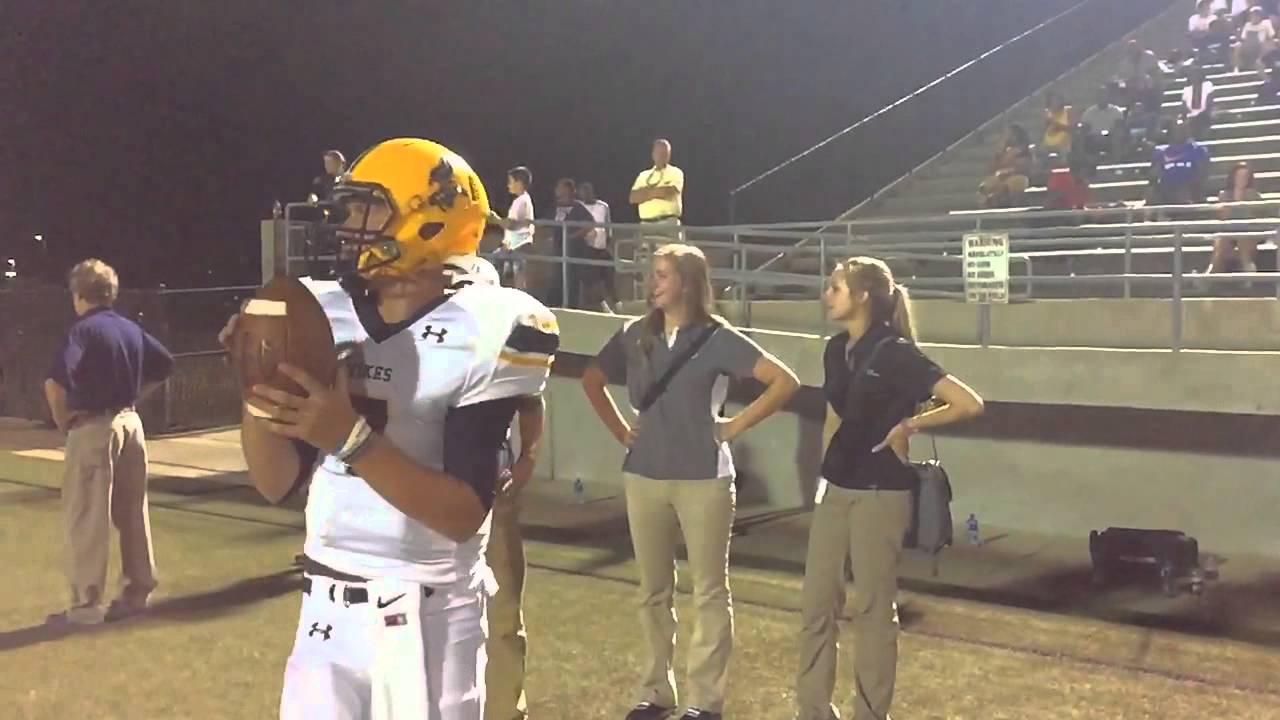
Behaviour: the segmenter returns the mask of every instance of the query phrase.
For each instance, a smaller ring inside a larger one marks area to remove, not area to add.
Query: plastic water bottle
[[[981,545],[979,523],[975,514],[971,513],[966,520],[966,527],[969,541],[971,545],[977,546]]]
[[[279,219],[283,217],[283,207],[280,201],[278,199],[274,201],[273,210],[273,219]]]
[[[573,484],[574,497],[577,504],[585,504],[585,487],[582,478],[576,478]]]
[[[1206,554],[1202,563],[1202,570],[1205,578],[1212,580],[1218,579],[1219,575],[1218,558],[1211,554]]]

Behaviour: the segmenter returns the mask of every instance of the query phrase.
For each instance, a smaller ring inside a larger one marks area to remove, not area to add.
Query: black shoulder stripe
[[[507,349],[521,353],[534,353],[550,355],[555,354],[559,344],[559,337],[557,333],[549,333],[527,325],[517,325],[510,334],[505,344]]]

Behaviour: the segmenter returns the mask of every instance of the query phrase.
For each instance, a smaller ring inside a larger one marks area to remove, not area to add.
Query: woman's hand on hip
[[[621,433],[615,433],[615,439],[626,448],[630,449],[634,444],[638,435],[639,429],[639,420],[634,426],[623,423]]]
[[[716,439],[720,442],[733,442],[742,432],[741,425],[738,421],[738,416],[731,418],[715,418],[714,432]]]

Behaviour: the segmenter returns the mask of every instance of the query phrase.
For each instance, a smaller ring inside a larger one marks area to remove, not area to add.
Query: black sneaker
[[[642,702],[635,706],[627,715],[625,720],[663,720],[669,716],[674,710],[674,708],[665,708],[649,702]]]
[[[689,708],[679,720],[722,720],[722,714],[694,708]]]

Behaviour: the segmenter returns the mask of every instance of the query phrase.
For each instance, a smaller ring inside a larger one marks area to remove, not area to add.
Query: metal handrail
[[[1077,65],[1072,67],[983,123],[976,128],[868,197],[851,208],[840,214],[840,218],[852,216],[867,205],[878,200],[912,178],[922,170],[967,142],[988,132],[992,127],[1004,123],[1009,116],[1042,97],[1052,88],[1063,82],[1068,76],[1116,49],[1143,32],[1146,27],[1162,20],[1164,12],[1123,36],[1102,50]]]
[[[1115,215],[1127,220],[1124,235],[1073,237],[1034,237],[1047,233],[1044,228],[1010,230],[1010,261],[1022,263],[1023,275],[1011,274],[1010,280],[1022,288],[1022,295],[1012,291],[1011,300],[1030,299],[1033,288],[1123,282],[1125,297],[1130,297],[1130,287],[1171,283],[1174,332],[1173,350],[1181,349],[1182,284],[1188,277],[1183,271],[1183,251],[1205,246],[1219,232],[1247,233],[1256,236],[1276,229],[1280,222],[1276,217],[1235,220],[1168,221],[1135,223],[1132,218],[1163,209],[1155,207],[1139,209],[1120,208],[1091,211],[1055,211],[1042,213],[1043,217],[1079,218],[1096,215]],[[981,217],[910,218],[911,223],[951,225],[949,229],[927,234],[933,241],[897,242],[878,242],[875,234],[863,240],[860,249],[890,259],[959,262],[957,235],[981,228]],[[1063,255],[1083,257],[1102,249],[1125,253],[1125,272],[1090,275],[1036,275],[1033,264],[1036,248],[1067,247]],[[791,237],[819,243],[818,254],[824,261],[829,242],[839,244],[848,238],[829,233],[814,236],[794,230],[814,225],[795,223],[786,230],[761,231],[759,227],[735,226],[732,242],[699,238],[689,243],[709,248],[733,248],[736,253],[776,252],[774,244],[744,242],[741,235],[766,234],[771,237]],[[820,292],[825,279],[821,274],[735,271],[713,269],[712,279],[727,279],[746,286],[779,285],[806,287]],[[1172,246],[1174,271],[1167,273],[1132,273],[1129,259],[1135,251]],[[962,277],[911,277],[902,279],[913,291],[934,294],[948,288],[963,288]],[[1231,274],[1214,279],[1238,282],[1262,281],[1275,284],[1280,295],[1280,273]],[[1217,213],[1223,204],[1204,204],[1193,206],[1162,206],[1183,213],[1194,212]],[[885,220],[845,222],[848,228],[898,223]],[[988,319],[980,327],[980,337],[989,338],[990,309],[981,309],[979,315]],[[792,246],[787,253],[812,256],[814,248]],[[1079,226],[1065,226],[1047,231],[1049,235],[1079,231]],[[751,304],[743,293],[743,321],[749,325]],[[1278,205],[1275,200],[1239,204],[1255,207]],[[1160,236],[1134,234],[1134,230],[1170,233]],[[705,228],[685,228],[691,232],[714,235]],[[643,270],[634,264],[625,271],[635,275]],[[894,234],[919,238],[921,233]],[[720,232],[729,236],[729,228]]]
[[[820,149],[871,121],[914,99],[924,93],[987,58],[1086,5],[1093,0],[1081,0],[1077,4],[1009,39],[947,72],[904,96],[866,116],[805,150],[785,160],[730,191],[730,218],[731,224],[735,218],[734,205],[737,194],[755,185],[784,168]]]
[[[794,156],[787,159],[739,186],[729,191],[729,217],[731,225],[736,219],[736,198],[738,194],[797,161],[807,156],[874,119],[893,110],[1001,50],[1082,7],[1091,0],[1082,0],[1074,6],[1052,17],[942,75],[912,92],[885,106]],[[842,217],[854,211],[892,189],[905,179],[911,176],[920,168],[953,149],[974,134],[969,133],[876,193],[852,210],[842,213]],[[767,268],[786,257],[785,249],[762,264],[760,268]],[[1024,100],[1007,109],[996,118],[980,126],[974,133],[982,131],[993,121],[1005,117],[1008,112],[1021,105]],[[800,247],[809,243],[809,239],[801,239],[795,246]],[[1073,68],[1051,82],[1055,84]],[[731,285],[723,289],[727,293],[735,288]],[[1034,97],[1042,89],[1028,97]]]
[[[1124,284],[1124,297],[1130,297],[1130,287],[1171,285],[1172,350],[1181,349],[1183,284],[1190,277],[1184,270],[1186,252],[1202,251],[1212,238],[1223,233],[1261,237],[1280,229],[1280,200],[1268,200],[1238,203],[1115,208],[1036,212],[1030,219],[1063,223],[1055,227],[1009,228],[1010,244],[1011,301],[1032,299],[1034,287],[1080,286],[1119,282]],[[812,258],[816,253],[823,268],[829,251],[857,240],[860,252],[876,255],[892,262],[961,263],[960,237],[969,232],[991,230],[998,213],[982,212],[969,214],[845,221],[834,225],[845,232],[812,232],[820,223],[784,223],[765,225],[663,228],[664,233],[644,224],[538,221],[534,224],[557,230],[561,241],[557,254],[527,253],[524,259],[560,265],[562,286],[567,291],[570,266],[612,268],[616,273],[634,277],[647,272],[649,263],[641,259],[627,263],[617,252],[612,260],[570,256],[566,240],[570,228],[602,228],[615,230],[615,245],[630,242],[659,245],[672,230],[684,233],[686,243],[711,250],[730,250],[734,256],[733,268],[711,267],[712,282],[745,289],[740,295],[743,325],[750,325],[752,303],[747,289],[754,287],[785,287],[819,298],[825,281],[824,273],[775,271],[765,267],[748,270],[743,258],[754,253],[778,254],[777,238],[796,240],[784,253]],[[1068,260],[1100,252],[1124,253],[1124,272],[1083,275],[1054,273],[1036,276],[1037,262],[1045,258],[1044,249]],[[963,276],[943,270],[941,276],[904,275],[902,281],[920,297],[962,298]],[[1134,273],[1130,260],[1136,253],[1171,251],[1172,267],[1169,273]],[[1280,296],[1280,272],[1211,276],[1215,282],[1273,282]],[[1215,216],[1225,206],[1257,212],[1266,207],[1270,217],[1220,220]],[[1205,219],[1134,222],[1165,210]],[[979,308],[979,335],[985,343],[991,336],[991,310]],[[1097,220],[1114,217],[1116,223],[1073,224],[1067,221]],[[201,292],[251,289],[231,287],[197,290]]]
[[[773,253],[770,260],[755,269],[764,272],[779,256],[822,254],[833,245],[844,246],[855,240],[854,230],[860,230],[858,242],[861,251],[899,253],[910,250],[954,250],[960,233],[978,230],[983,220],[1002,217],[996,213],[976,213],[961,216],[949,215],[843,221],[830,226],[845,229],[843,235],[803,231],[821,223],[787,223],[735,226],[687,226],[680,229],[688,235],[722,235],[725,241],[686,238],[686,242],[700,247],[733,250],[737,256],[761,252]],[[1272,230],[1279,222],[1273,218],[1250,218],[1221,220],[1211,217],[1195,220],[1132,222],[1134,216],[1168,211],[1213,214],[1225,207],[1247,209],[1280,208],[1280,200],[1267,200],[1231,203],[1080,210],[1040,211],[1033,214],[1036,220],[1125,218],[1125,235],[1071,235],[1082,231],[1105,229],[1109,224],[1068,225],[1034,228],[1007,228],[1012,250],[1046,247],[1100,247],[1123,242],[1126,247],[1167,244],[1174,232],[1187,240],[1204,241],[1220,232],[1241,234]],[[617,244],[655,242],[641,235],[655,232],[651,225],[628,223],[564,222],[537,220],[536,226],[559,228],[563,234],[568,228],[602,228],[616,232]],[[754,237],[797,241],[780,252],[776,243],[752,243]],[[906,225],[926,228],[903,232],[878,232],[876,228]],[[575,258],[570,263],[615,266],[622,261],[597,261]],[[243,286],[200,289],[204,292],[252,290]],[[288,253],[289,261],[307,258]],[[822,247],[811,247],[816,239]],[[1194,232],[1203,228],[1214,232]]]

